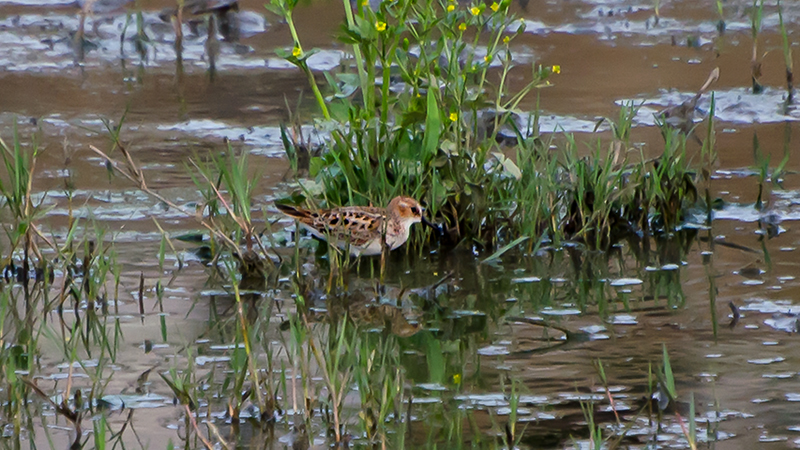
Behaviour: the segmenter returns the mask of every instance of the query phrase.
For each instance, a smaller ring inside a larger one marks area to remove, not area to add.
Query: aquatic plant
[[[0,153],[6,173],[5,182],[0,177],[0,195],[2,195],[3,205],[11,215],[5,222],[3,228],[9,240],[8,254],[3,256],[2,268],[10,270],[19,281],[27,283],[31,276],[33,266],[36,278],[45,274],[47,270],[47,262],[41,255],[38,243],[43,242],[52,247],[51,241],[39,231],[37,224],[48,211],[42,205],[43,198],[35,204],[32,194],[32,184],[39,150],[35,135],[28,146],[23,146],[19,136],[15,119],[12,129],[12,141],[10,145],[0,138]],[[14,252],[21,249],[21,267],[17,268],[14,264]]]
[[[464,10],[453,2],[407,2],[393,4],[384,3],[378,10],[358,3],[351,23],[348,19],[342,39],[353,46],[357,76],[346,73],[328,76],[333,97],[324,98],[314,80],[311,86],[323,115],[333,132],[326,153],[311,159],[311,173],[325,189],[322,198],[329,204],[383,204],[400,191],[425,199],[431,213],[444,217],[455,241],[465,237],[481,238],[491,235],[480,229],[481,217],[488,214],[490,224],[504,211],[482,200],[506,172],[492,154],[501,151],[494,140],[523,97],[552,73],[550,69],[534,69],[533,80],[517,94],[509,93],[506,82],[512,63],[509,42],[525,28],[507,14],[509,1]],[[309,75],[310,70],[305,62],[308,55],[293,32],[295,43],[293,54],[285,56]],[[291,23],[292,2],[276,1],[271,6]],[[502,68],[497,81],[490,86],[490,68],[495,64]],[[486,48],[486,56],[479,60],[472,50]],[[353,98],[357,93],[363,98],[363,104]],[[353,13],[346,3],[348,18]]]
[[[267,253],[261,240],[257,238],[251,215],[252,207],[252,192],[259,178],[257,174],[248,172],[248,157],[247,152],[235,153],[228,142],[227,152],[217,155],[210,155],[210,161],[204,163],[196,156],[189,161],[195,170],[192,174],[194,182],[203,194],[205,200],[203,209],[208,211],[205,220],[214,230],[214,235],[230,237],[223,242],[230,243],[243,242],[245,246],[244,252],[239,250],[237,245],[226,247],[238,261],[240,272],[244,278],[263,279],[266,275],[266,270],[271,263],[269,259],[264,257]],[[254,252],[255,247],[259,249],[260,253]],[[228,196],[221,195],[224,191]]]
[[[299,155],[309,159],[309,179],[298,178],[299,189],[287,202],[323,206],[383,204],[400,193],[420,199],[445,229],[442,243],[452,245],[462,242],[484,250],[527,241],[528,251],[546,241],[578,240],[603,249],[636,227],[647,232],[672,232],[682,219],[682,210],[697,199],[683,194],[693,192],[693,180],[687,161],[668,144],[660,163],[635,162],[627,158],[630,132],[637,109],[633,104],[622,107],[618,121],[612,121],[613,142],[607,149],[599,143],[591,157],[578,158],[576,142],[569,135],[554,153],[551,140],[538,136],[538,111],[523,115],[518,107],[528,95],[547,86],[561,68],[532,65],[528,80],[520,91],[509,92],[508,77],[514,63],[511,41],[525,29],[508,11],[508,1],[465,8],[448,1],[383,3],[375,8],[365,4],[345,5],[348,17],[341,40],[352,46],[354,59],[342,73],[326,74],[328,96],[324,95],[306,61],[313,52],[304,50],[291,21],[296,1],[274,0],[268,8],[284,17],[291,29],[294,48],[277,51],[305,72],[323,117],[319,125],[331,135],[312,157],[301,137],[281,133],[292,164],[298,167]]]
[[[758,179],[758,190],[755,203],[755,209],[759,211],[763,210],[764,206],[763,203],[764,185],[768,180],[769,173],[770,155],[765,156],[761,150],[757,132],[754,131],[752,140],[755,169]]]
[[[188,217],[194,218],[210,235],[210,257],[215,259],[220,256],[219,247],[224,248],[228,255],[236,259],[242,282],[251,286],[265,280],[268,270],[274,267],[262,240],[257,238],[251,215],[252,207],[252,192],[257,180],[257,174],[249,173],[246,152],[237,155],[229,145],[226,153],[210,156],[210,160],[204,162],[197,156],[189,160],[189,173],[205,199],[198,211],[190,211],[148,187],[145,175],[131,156],[119,135],[125,118],[124,114],[114,128],[106,120],[106,125],[111,143],[111,152],[118,151],[124,156],[121,161],[113,158],[93,145],[88,146],[106,161],[109,170],[119,174],[138,186],[141,190]],[[240,249],[238,242],[244,242],[244,250]],[[185,236],[191,241],[198,236]]]

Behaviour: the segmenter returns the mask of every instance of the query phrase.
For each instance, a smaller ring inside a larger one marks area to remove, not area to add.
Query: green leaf
[[[503,247],[487,258],[480,262],[484,264],[493,262],[500,258],[502,255],[514,247],[525,241],[529,239],[529,236],[521,236],[510,243]]]
[[[359,87],[359,79],[357,74],[338,74],[334,77],[339,83],[339,91],[335,96],[338,98],[345,98],[349,97],[356,92]]]
[[[323,159],[319,157],[312,157],[310,160],[309,169],[309,173],[311,177],[315,177],[321,172],[323,168],[327,165]]]
[[[493,152],[493,154],[498,161],[501,165],[506,176],[512,177],[517,180],[521,180],[522,176],[522,173],[518,166],[510,159],[503,154],[499,152]]]
[[[436,97],[436,91],[437,91],[435,78],[431,77],[430,85],[427,94],[427,114],[423,144],[423,156],[434,155],[438,147],[439,138],[441,134],[442,124],[440,113]]]
[[[665,385],[666,389],[672,400],[677,399],[677,394],[674,377],[669,358],[667,350],[665,344],[662,344],[663,348],[663,358],[665,381]]]
[[[429,373],[429,381],[432,383],[444,383],[445,377],[445,363],[442,348],[440,341],[428,335],[427,350],[427,358]]]

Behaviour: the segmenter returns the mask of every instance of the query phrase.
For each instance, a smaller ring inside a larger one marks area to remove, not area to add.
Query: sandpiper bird
[[[276,207],[286,215],[295,219],[315,237],[328,241],[341,248],[345,248],[349,245],[350,252],[353,256],[382,254],[382,242],[386,244],[389,250],[394,250],[406,242],[409,236],[410,226],[419,222],[436,229],[439,228],[430,222],[423,216],[424,208],[413,198],[397,195],[386,208],[353,206],[314,211],[276,203]]]

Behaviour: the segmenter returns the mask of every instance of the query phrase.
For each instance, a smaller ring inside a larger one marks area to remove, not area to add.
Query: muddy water
[[[797,157],[790,158],[783,186],[767,186],[768,212],[759,214],[753,207],[757,192],[752,143],[756,133],[762,150],[776,166],[786,148],[797,150],[797,111],[782,109],[784,68],[774,5],[767,5],[760,43],[766,92],[756,97],[749,90],[751,44],[746,2],[725,2],[726,33],[719,36],[712,2],[662,1],[657,24],[652,3],[596,1],[546,2],[533,0],[513,7],[527,22],[527,32],[515,42],[518,55],[545,65],[561,65],[561,72],[541,94],[543,132],[559,129],[578,133],[577,141],[596,139],[590,132],[600,117],[616,117],[619,104],[631,100],[643,104],[632,138],[648,152],[657,152],[661,137],[652,124],[652,111],[689,97],[715,66],[722,70],[716,91],[719,159],[711,190],[726,202],[709,230],[701,229],[689,246],[645,263],[614,257],[592,259],[561,250],[495,265],[477,266],[470,255],[433,252],[413,267],[402,257],[394,258],[390,284],[423,287],[452,271],[450,304],[425,327],[443,333],[459,331],[476,356],[460,393],[442,394],[426,385],[425,373],[415,373],[413,357],[407,367],[419,402],[442,399],[475,410],[480,433],[495,435],[488,412],[504,418],[507,400],[500,391],[501,378],[514,377],[524,383],[521,420],[528,423],[522,445],[531,448],[558,448],[588,441],[579,400],[595,399],[602,428],[617,426],[592,361],[602,359],[619,414],[638,410],[647,394],[648,370],[661,362],[662,344],[669,350],[680,394],[694,393],[702,436],[715,432],[716,449],[791,448],[800,446],[797,333],[800,196]],[[309,94],[302,76],[273,53],[275,48],[290,45],[288,30],[256,1],[241,1],[242,29],[236,42],[220,42],[212,70],[204,33],[188,30],[181,62],[175,57],[173,29],[157,17],[168,1],[141,1],[127,11],[141,10],[149,40],[144,55],[137,53],[124,10],[88,18],[84,59],[78,62],[71,35],[78,26],[77,9],[61,1],[0,1],[0,134],[8,141],[14,119],[24,137],[40,129],[42,149],[34,186],[52,209],[41,225],[45,232],[63,240],[70,208],[63,186],[74,184],[73,215],[86,219],[87,234],[104,229],[122,267],[119,312],[124,343],[110,370],[106,394],[132,393],[138,376],[150,367],[185,363],[182,348],[191,343],[202,356],[220,356],[227,341],[207,325],[230,307],[209,280],[209,270],[190,256],[191,245],[176,243],[186,265],[178,271],[175,256],[167,255],[166,271],[156,267],[161,236],[152,219],[173,235],[197,229],[194,221],[172,212],[119,177],[112,178],[87,145],[109,148],[102,120],[117,122],[128,109],[122,136],[145,171],[150,187],[188,208],[200,198],[184,165],[190,156],[225,149],[224,139],[251,154],[250,163],[263,177],[255,196],[258,217],[274,218],[270,200],[290,191],[283,181],[287,168],[276,126],[287,118],[286,101],[307,119],[313,111],[307,101],[296,107],[300,93]],[[159,380],[151,380],[149,403],[133,409],[138,437],[128,436],[129,445],[160,448],[184,435],[181,409],[172,405],[172,392]],[[318,71],[337,67],[343,47],[332,39],[344,14],[340,2],[323,1],[300,7],[295,16],[305,46],[324,49],[311,62]],[[639,418],[628,433],[627,444],[685,447],[678,420],[667,420],[658,434],[647,420]],[[57,380],[67,374],[57,342],[42,340],[42,372]],[[509,317],[541,318],[579,335],[578,339],[543,341],[541,326]],[[50,413],[46,427],[60,449],[69,437],[69,425]],[[784,15],[792,38],[800,29],[800,7],[790,2]],[[264,440],[245,428],[234,441],[260,447]],[[415,414],[421,432],[411,434],[411,442],[426,442],[424,409]],[[145,279],[145,315],[140,318],[137,299],[140,276]],[[155,283],[165,284],[164,301],[156,308]],[[742,317],[731,326],[729,302],[737,305]],[[127,414],[119,411],[107,419],[118,429]],[[42,430],[24,438],[48,446]],[[779,234],[768,239],[764,222],[768,220]],[[526,71],[518,68],[515,81],[524,84]],[[57,381],[48,386],[56,392],[64,386]],[[287,308],[271,319],[279,324]],[[162,339],[161,317],[169,333]],[[269,445],[280,448],[288,441],[278,440]],[[157,344],[146,353],[145,341]],[[288,293],[277,302],[291,303]]]

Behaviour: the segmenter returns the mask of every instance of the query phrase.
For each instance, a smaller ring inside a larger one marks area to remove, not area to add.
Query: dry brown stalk
[[[204,445],[208,450],[215,450],[215,448],[203,435],[200,431],[197,423],[194,416],[191,411],[188,404],[184,404],[187,416],[189,419],[192,426],[200,439]]]
[[[142,171],[138,168],[125,148],[118,144],[117,146],[126,158],[125,165],[107,155],[93,145],[89,145],[89,148],[107,161],[111,166],[115,170],[132,182],[138,185],[141,190],[161,201],[170,207],[189,217],[195,218],[199,224],[222,240],[232,249],[236,249],[237,245],[233,240],[222,232],[213,222],[202,218],[198,213],[186,210],[176,204],[162,195],[154,191],[147,186],[146,180]],[[215,192],[223,204],[237,223],[241,226],[240,219],[232,213],[224,200],[218,190],[214,188]],[[266,251],[259,240],[259,246],[266,255]],[[246,231],[252,227],[241,227]]]

